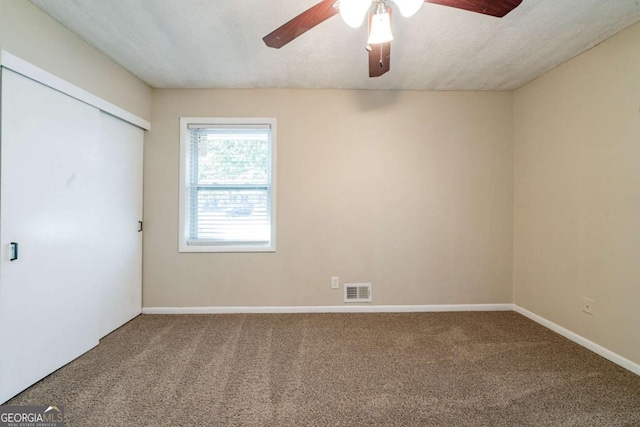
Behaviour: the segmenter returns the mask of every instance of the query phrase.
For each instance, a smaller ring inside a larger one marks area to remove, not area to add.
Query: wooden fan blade
[[[324,0],[292,19],[263,38],[266,45],[273,48],[280,48],[314,27],[331,17],[339,13],[339,9],[332,7],[337,0]]]
[[[499,17],[503,17],[521,4],[522,0],[425,0],[426,3],[430,3],[442,5],[474,12]]]
[[[378,77],[384,74],[390,70],[390,42],[386,42],[386,43],[370,45],[371,49],[369,52],[369,78]],[[370,32],[371,26],[371,22],[374,16],[370,14],[368,17],[368,27]],[[387,12],[391,21],[393,17],[391,8],[387,8]]]
[[[386,43],[371,45],[372,49],[369,52],[369,77],[378,77],[384,74],[390,70],[390,48],[391,42]]]

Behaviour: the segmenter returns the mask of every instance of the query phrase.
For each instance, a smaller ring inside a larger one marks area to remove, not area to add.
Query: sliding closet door
[[[4,401],[98,344],[95,294],[97,285],[91,280],[103,259],[97,256],[94,248],[104,243],[96,240],[102,206],[96,206],[94,195],[102,189],[95,184],[100,163],[99,110],[6,69],[2,69],[2,115],[0,165],[0,246],[1,250],[0,273],[0,403]]]
[[[99,337],[104,336],[141,313],[142,265],[142,234],[139,222],[142,218],[143,140],[143,130],[113,116],[100,112],[100,131],[101,138],[100,167],[103,178],[98,204],[102,206],[105,217],[99,230],[101,234],[99,247],[105,261],[96,268],[104,272],[100,274],[99,311]]]

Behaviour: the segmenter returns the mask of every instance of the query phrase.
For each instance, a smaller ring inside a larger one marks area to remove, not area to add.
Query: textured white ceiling
[[[30,0],[37,6],[150,85],[159,88],[247,88],[251,87],[449,90],[508,90],[517,88],[640,20],[640,0],[527,0],[503,19],[426,3],[416,15],[408,19],[395,12],[393,26],[394,38],[391,49],[391,71],[378,78],[368,78],[368,57],[365,48],[367,26],[356,29],[349,28],[337,14],[279,50],[266,47],[261,38],[320,0]]]

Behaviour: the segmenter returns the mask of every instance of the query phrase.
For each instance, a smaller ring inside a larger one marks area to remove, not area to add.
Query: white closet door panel
[[[102,213],[100,245],[105,261],[100,268],[105,271],[101,276],[101,282],[99,298],[100,308],[99,332],[101,337],[112,331],[141,313],[142,259],[142,233],[138,231],[138,221],[142,220],[142,195],[143,131],[139,128],[105,113],[101,113],[101,145],[102,173],[105,178],[100,195],[100,204],[104,206]]]
[[[100,114],[99,110],[8,70],[2,69],[2,129],[0,198],[0,401],[1,403],[98,344],[97,306],[95,297],[97,269],[109,260],[102,259],[94,249],[102,245],[103,207],[96,203],[96,195],[102,191],[99,179],[103,170],[100,146]],[[10,242],[19,242],[19,260],[10,261]]]

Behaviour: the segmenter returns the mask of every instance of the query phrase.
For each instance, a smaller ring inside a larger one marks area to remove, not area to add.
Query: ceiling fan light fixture
[[[367,13],[367,12],[371,5],[371,0],[340,0],[339,10],[342,18],[347,25],[353,28],[357,28],[361,26]]]
[[[389,42],[394,39],[391,30],[391,25],[390,16],[383,4],[376,12],[373,16],[371,22],[371,28],[368,40],[368,44],[379,44]],[[380,6],[383,3],[379,3]]]
[[[410,17],[417,13],[418,11],[424,3],[424,0],[394,0],[399,9],[402,16],[406,17]]]

